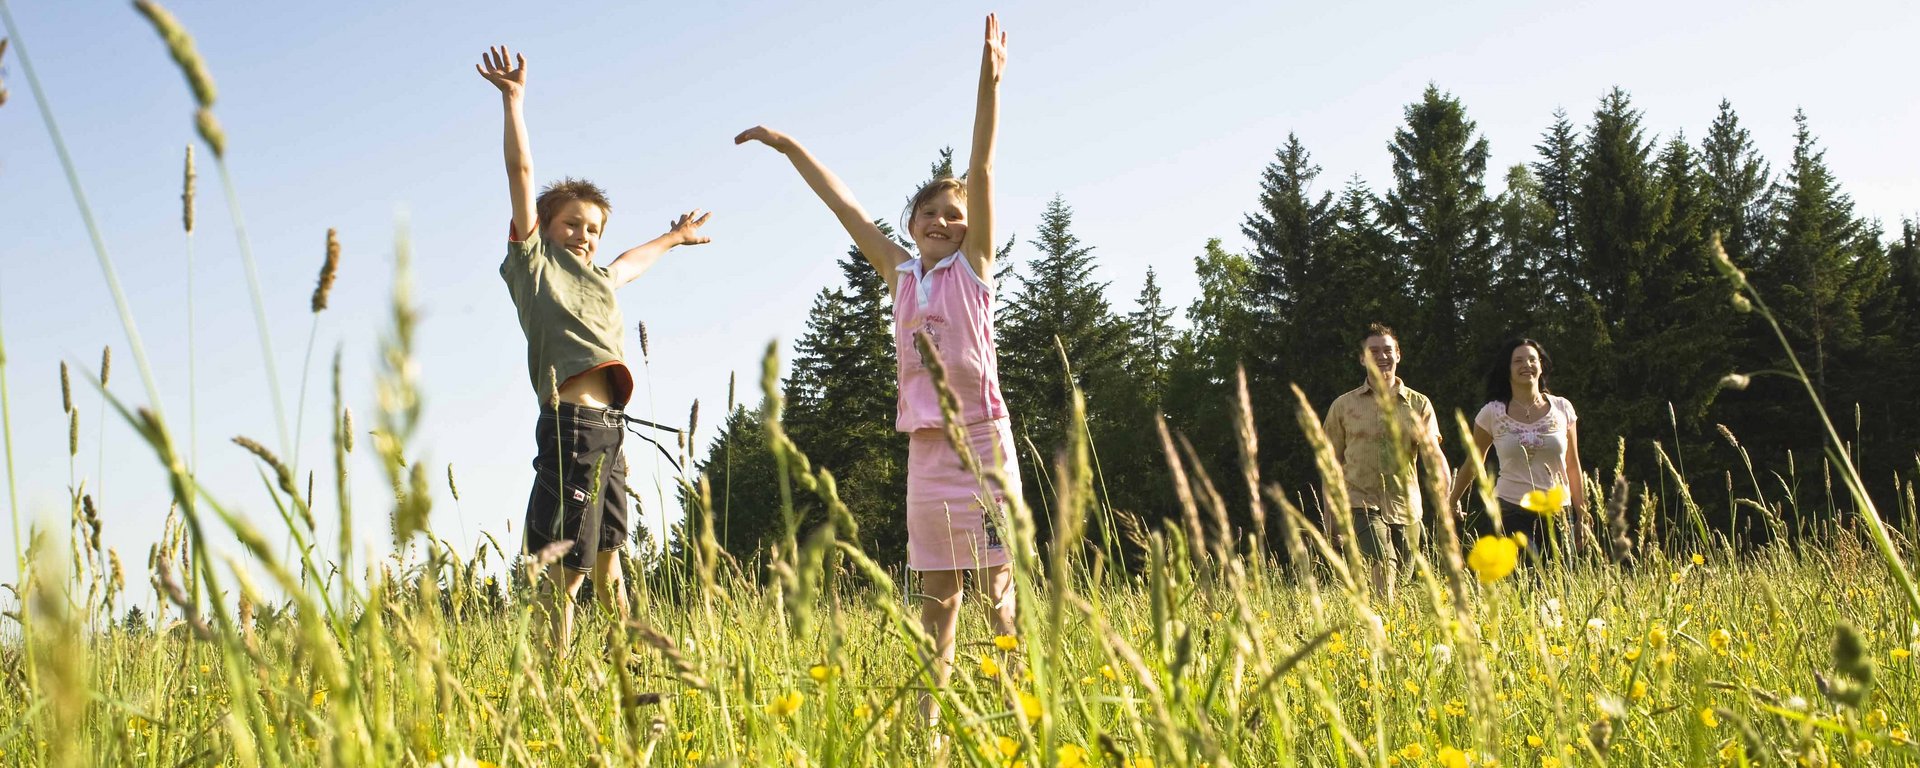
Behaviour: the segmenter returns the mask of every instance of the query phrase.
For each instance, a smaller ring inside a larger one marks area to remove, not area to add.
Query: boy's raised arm
[[[992,190],[993,156],[998,123],[998,87],[1006,62],[1006,35],[1001,29],[995,15],[989,14],[987,18],[973,136],[967,180],[967,234],[963,249],[971,265],[979,275],[993,275],[994,245]]]
[[[819,163],[804,147],[786,135],[762,126],[757,126],[737,135],[736,144],[758,141],[780,152],[787,157],[812,190],[831,210],[852,238],[864,257],[881,275],[883,281],[891,288],[896,268],[911,256],[905,249],[884,234],[835,175]]]
[[[534,194],[534,176],[523,112],[523,99],[526,80],[526,67],[524,55],[511,55],[506,46],[498,46],[486,52],[476,70],[501,91],[505,118],[504,135],[504,152],[512,211],[511,226],[513,239],[520,240],[532,237],[538,225]]]
[[[710,219],[711,213],[695,209],[670,222],[667,232],[641,245],[624,251],[607,267],[616,288],[625,286],[646,271],[662,256],[672,248],[685,245],[699,245],[711,242],[711,238],[699,233],[700,228]]]

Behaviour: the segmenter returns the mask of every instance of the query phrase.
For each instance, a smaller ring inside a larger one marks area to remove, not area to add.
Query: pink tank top
[[[903,432],[943,427],[944,423],[933,378],[916,345],[914,334],[926,332],[946,370],[947,382],[959,401],[961,422],[969,425],[1006,417],[1007,413],[998,378],[997,357],[992,325],[993,291],[961,253],[954,253],[923,274],[919,258],[900,263],[894,301],[894,331],[896,346],[898,391],[896,429]]]

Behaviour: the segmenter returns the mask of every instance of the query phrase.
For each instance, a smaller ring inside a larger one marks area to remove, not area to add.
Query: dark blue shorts
[[[621,549],[628,535],[626,478],[627,466],[621,448],[624,436],[624,419],[621,411],[560,403],[557,408],[542,408],[536,429],[537,455],[534,464],[536,475],[525,517],[526,551],[534,554],[556,541],[574,542],[560,562],[568,569],[587,572],[593,565],[593,554]]]

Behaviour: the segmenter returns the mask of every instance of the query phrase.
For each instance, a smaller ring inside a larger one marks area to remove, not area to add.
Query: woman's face
[[[1522,344],[1514,349],[1510,358],[1510,379],[1516,385],[1537,383],[1542,373],[1543,362],[1537,349],[1532,344]]]

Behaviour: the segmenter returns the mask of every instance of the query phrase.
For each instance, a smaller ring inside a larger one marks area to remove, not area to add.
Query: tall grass
[[[1625,530],[1633,480],[1589,478],[1608,511],[1609,555],[1635,551],[1639,565],[1620,568],[1595,547],[1569,549],[1507,573],[1455,527],[1439,471],[1423,456],[1421,481],[1441,507],[1430,546],[1415,557],[1411,586],[1392,599],[1374,591],[1343,515],[1338,547],[1259,466],[1244,386],[1238,398],[1240,467],[1205,467],[1181,435],[1161,431],[1179,514],[1163,529],[1107,518],[1080,395],[1073,396],[1067,446],[1038,457],[1051,484],[1041,511],[1011,492],[1002,514],[1021,607],[1016,635],[989,638],[977,614],[965,614],[954,682],[933,686],[930,640],[910,614],[913,591],[858,545],[858,528],[827,469],[814,466],[783,432],[775,347],[763,361],[764,417],[780,480],[781,538],[758,562],[736,563],[718,545],[708,478],[675,478],[688,515],[670,557],[629,582],[631,615],[589,614],[567,653],[545,645],[527,566],[491,542],[468,552],[432,536],[428,463],[412,452],[421,410],[405,233],[399,235],[389,327],[382,339],[374,447],[394,494],[389,552],[357,562],[346,463],[355,447],[335,354],[330,420],[341,540],[335,562],[316,553],[316,514],[292,467],[258,441],[238,440],[260,460],[286,530],[262,531],[193,475],[160,411],[152,376],[91,214],[85,216],[152,402],[133,406],[93,382],[165,469],[176,506],[149,558],[151,624],[116,620],[114,569],[101,567],[97,538],[35,529],[20,582],[22,643],[0,649],[0,764],[37,765],[234,766],[727,765],[1205,766],[1256,765],[1920,765],[1920,608],[1902,561],[1913,547],[1880,523],[1832,429],[1841,481],[1855,491],[1861,532],[1835,527],[1800,548],[1777,536],[1742,557],[1706,536],[1671,543]],[[1341,478],[1313,408],[1301,396],[1296,416],[1338,510]],[[1757,478],[1735,503],[1774,519],[1798,512],[1794,498],[1766,499]],[[1012,487],[995,460],[972,463],[984,496]],[[1236,516],[1213,477],[1246,484],[1256,506]],[[827,520],[804,528],[795,512],[798,497],[818,498]],[[1236,530],[1234,519],[1273,520],[1285,559],[1270,555],[1267,526]],[[926,693],[948,715],[930,730],[914,705]],[[942,384],[951,439],[965,442]],[[43,94],[28,80],[65,161]],[[4,346],[0,346],[0,416],[6,415]],[[298,560],[273,551],[283,535],[296,543]]]

